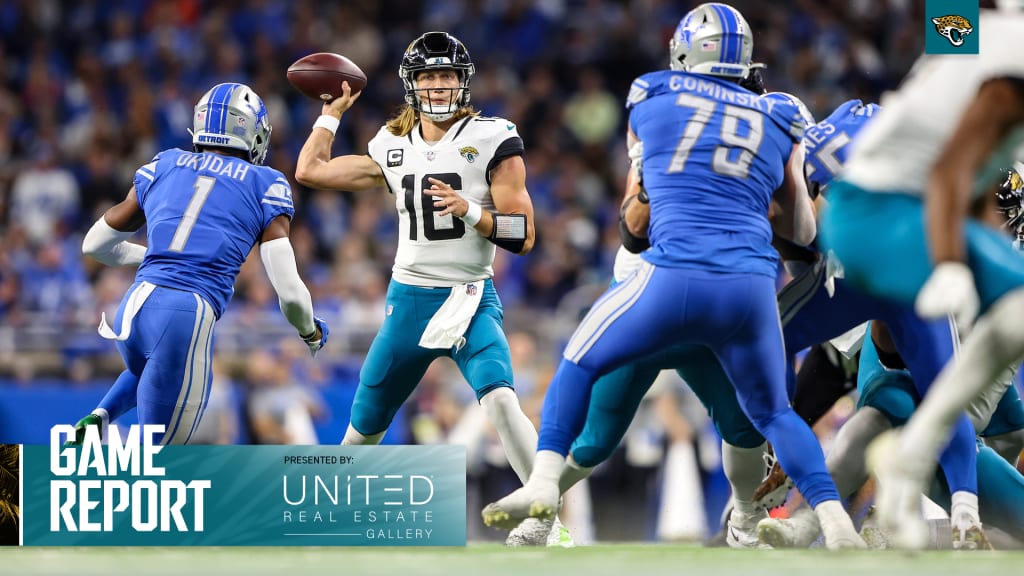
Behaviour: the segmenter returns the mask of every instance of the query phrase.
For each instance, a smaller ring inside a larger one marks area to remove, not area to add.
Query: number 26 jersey
[[[432,187],[429,177],[444,182],[465,198],[481,205],[484,210],[495,211],[490,189],[490,172],[508,157],[524,155],[524,147],[515,125],[501,118],[485,117],[467,117],[453,124],[440,141],[432,143],[423,141],[418,123],[406,136],[395,136],[384,126],[368,144],[369,155],[382,168],[389,190],[394,196],[399,219],[399,238],[392,278],[399,282],[412,285],[446,287],[492,277],[495,245],[454,215],[438,216],[444,208],[434,208],[432,196],[422,193]]]

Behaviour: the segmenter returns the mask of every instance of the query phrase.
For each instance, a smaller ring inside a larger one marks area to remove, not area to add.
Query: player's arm
[[[963,226],[963,221],[969,209],[971,193],[976,175],[995,148],[1014,128],[1024,122],[1024,78],[997,78],[983,84],[972,102],[963,114],[957,127],[933,166],[928,183],[929,191],[926,200],[929,242],[931,255],[937,264],[967,262]]]
[[[280,308],[284,316],[297,330],[300,336],[307,344],[314,355],[326,342],[326,323],[314,317],[311,295],[298,273],[294,252],[289,240],[290,220],[288,216],[282,214],[273,219],[264,230],[260,240],[260,256],[269,278],[278,296]]]
[[[627,135],[627,141],[631,166],[627,173],[627,179],[625,193],[620,209],[620,238],[624,247],[631,253],[639,253],[649,248],[648,231],[650,216],[649,199],[642,185],[642,168],[641,164],[643,145],[630,128]]]
[[[516,254],[524,255],[531,251],[535,241],[534,212],[532,201],[527,190],[525,163],[521,155],[512,155],[501,160],[490,172],[490,190],[496,211],[483,210],[479,204],[463,197],[449,185],[437,179],[428,178],[433,186],[422,193],[434,197],[434,206],[439,209],[438,216],[452,214],[475,228],[477,232],[499,247]]]
[[[331,190],[360,191],[385,185],[384,174],[379,165],[366,155],[348,155],[331,158],[331,146],[342,115],[358,98],[360,93],[352,95],[347,81],[343,85],[343,95],[328,104],[324,104],[322,112],[300,152],[296,165],[295,177],[298,182],[309,188]]]
[[[773,197],[774,201],[769,219],[776,234],[800,246],[808,246],[816,236],[815,214],[812,202],[808,193],[804,173],[804,149],[801,143],[795,143],[785,170],[782,184]]]
[[[137,265],[143,261],[146,251],[144,246],[126,241],[140,229],[147,219],[138,202],[135,189],[133,185],[124,200],[108,209],[94,224],[83,239],[82,253],[110,266]]]

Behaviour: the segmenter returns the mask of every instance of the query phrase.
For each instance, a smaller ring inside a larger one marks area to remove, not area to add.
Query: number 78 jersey
[[[411,285],[447,287],[488,278],[493,275],[494,245],[454,215],[438,216],[442,208],[434,208],[432,196],[422,193],[432,187],[429,177],[444,182],[465,198],[481,205],[483,209],[493,211],[495,207],[490,190],[490,172],[505,158],[524,155],[524,147],[515,125],[501,118],[468,117],[455,123],[437,143],[428,143],[423,140],[418,123],[406,136],[395,136],[384,126],[368,144],[369,156],[381,166],[390,192],[394,195],[399,218],[399,240],[393,272],[395,281]]]

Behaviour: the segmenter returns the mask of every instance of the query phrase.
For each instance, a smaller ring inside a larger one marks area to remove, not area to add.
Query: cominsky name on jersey
[[[635,80],[628,97],[627,106],[632,106],[664,90],[657,90],[661,86],[667,87],[671,92],[682,92],[695,93],[710,97],[716,100],[755,108],[767,114],[771,114],[777,101],[760,97],[754,93],[725,84],[721,81],[709,79],[686,73],[678,72],[670,74],[666,81],[659,82],[652,88],[648,79],[642,78]]]

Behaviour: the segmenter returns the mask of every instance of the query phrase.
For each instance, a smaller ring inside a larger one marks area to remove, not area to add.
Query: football
[[[359,67],[346,57],[337,54],[324,52],[308,55],[294,62],[287,70],[287,78],[294,87],[308,97],[326,102],[329,102],[342,95],[342,81],[348,81],[353,94],[363,90],[367,83],[366,75]]]

